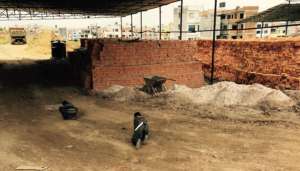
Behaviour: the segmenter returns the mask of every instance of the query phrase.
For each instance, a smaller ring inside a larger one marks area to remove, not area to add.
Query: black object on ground
[[[159,93],[166,91],[166,89],[165,85],[164,85],[167,80],[171,80],[164,77],[156,76],[150,76],[148,77],[144,77],[145,84],[143,88],[141,89],[145,92],[151,95],[157,95]]]
[[[77,115],[78,110],[74,105],[67,101],[63,101],[62,104],[61,108],[60,106],[59,109],[60,113],[61,113],[64,120],[74,120],[78,119],[78,113]]]
[[[52,59],[62,59],[66,58],[66,43],[65,41],[55,40],[53,41],[51,41],[52,55]]]
[[[135,144],[136,149],[139,149],[141,147],[142,143],[144,143],[148,140],[149,136],[149,126],[146,119],[144,117],[140,112],[136,112],[135,114],[134,112],[134,132],[132,136],[132,142],[134,146]]]

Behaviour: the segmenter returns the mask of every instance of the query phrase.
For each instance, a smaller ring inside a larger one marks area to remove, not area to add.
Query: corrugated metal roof
[[[290,21],[300,21],[300,4],[281,4],[277,6],[276,6],[259,13],[258,14],[245,19],[241,21],[242,23],[249,22],[272,22],[285,21],[289,20]]]
[[[99,15],[120,16],[124,16],[151,9],[156,8],[160,6],[170,4],[179,0],[20,0],[0,0],[0,8],[29,9],[27,8],[34,9],[37,11],[46,11],[50,13],[66,13],[90,15]]]

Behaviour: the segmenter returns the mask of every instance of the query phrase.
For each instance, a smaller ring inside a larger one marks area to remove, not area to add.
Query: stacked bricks
[[[150,75],[159,75],[175,79],[177,84],[185,84],[191,87],[200,87],[203,83],[203,72],[206,77],[210,77],[211,63],[211,50],[212,42],[208,40],[192,41],[149,41],[127,42],[120,42],[116,40],[108,40],[102,39],[94,40],[82,40],[82,47],[88,48],[88,53],[92,61],[92,85],[95,90],[100,90],[106,88],[115,84],[127,86],[134,86],[144,84],[143,77]],[[239,83],[248,84],[259,83],[271,87],[281,89],[300,89],[300,42],[294,41],[217,41],[215,69],[215,75],[216,79],[221,80],[233,81]],[[170,80],[167,84],[174,84]]]
[[[215,77],[220,80],[234,81],[238,83],[243,83],[247,84],[258,83],[275,88],[282,89],[300,89],[300,42],[294,41],[217,41],[216,56],[215,66],[216,64]],[[198,41],[198,53],[197,55],[198,59],[202,61],[203,65],[203,70],[206,77],[210,77],[211,63],[211,41]]]
[[[201,62],[194,56],[197,51],[197,42],[189,41],[149,41],[127,42],[122,42],[110,40],[102,40],[94,41],[93,39],[93,47],[91,51],[92,65],[93,88],[97,91],[107,88],[113,85],[133,86],[144,85],[144,76],[157,75],[176,80],[177,81],[167,81],[167,85],[169,86],[173,84],[184,84],[190,87],[201,87],[204,82]]]

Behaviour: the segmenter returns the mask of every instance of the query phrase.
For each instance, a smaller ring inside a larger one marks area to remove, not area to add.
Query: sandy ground
[[[289,111],[272,111],[272,113],[265,113],[257,109],[230,107],[201,106],[192,108],[178,106],[171,108],[160,98],[154,97],[148,101],[132,102],[118,102],[106,100],[93,96],[88,96],[78,88],[71,86],[53,84],[49,81],[40,81],[47,79],[41,73],[54,73],[40,70],[37,66],[33,67],[27,63],[22,67],[15,65],[11,66],[6,64],[0,64],[0,171],[10,171],[22,165],[29,166],[46,166],[51,171],[129,171],[136,170],[151,171],[155,170],[170,171],[192,171],[211,170],[215,171],[226,170],[230,171],[239,170],[300,170],[300,121],[299,114],[293,110]],[[130,140],[132,133],[132,114],[137,111],[144,113],[149,121],[151,133],[149,142],[138,151],[131,145]],[[69,100],[79,108],[82,116],[76,121],[64,121],[57,110],[53,108],[63,100]],[[300,99],[300,93],[291,92],[295,99]],[[12,77],[3,78],[2,72]],[[56,71],[59,67],[54,67]]]
[[[292,111],[276,111],[270,115],[262,115],[258,118],[249,118],[254,114],[261,114],[261,111],[254,109],[229,107],[225,108],[219,108],[211,106],[204,106],[189,110],[183,107],[170,108],[154,98],[145,102],[114,102],[86,95],[74,86],[62,86],[46,84],[41,84],[38,79],[34,82],[18,84],[0,84],[0,171],[6,171],[15,170],[19,165],[36,166],[47,166],[52,171],[100,171],[104,170],[119,171],[143,170],[148,171],[158,170],[175,171],[180,170],[192,171],[211,170],[215,171],[226,170],[230,171],[239,170],[300,170],[300,139],[299,114]],[[132,113],[139,111],[145,114],[149,122],[151,130],[151,136],[149,142],[137,151],[130,143],[132,131]],[[58,104],[63,100],[69,100],[79,108],[82,115],[78,121],[63,121],[58,111],[48,108]],[[244,116],[240,117],[222,118],[222,113],[234,116]],[[274,118],[278,115],[285,116],[294,116],[293,118],[287,117]],[[14,77],[10,80],[19,78]]]
[[[51,56],[50,53],[46,52],[47,53],[41,53],[37,51],[34,49],[29,48],[28,45],[19,45],[3,44],[5,45],[0,45],[0,60],[18,60],[29,59],[33,60],[42,59],[50,59]]]
[[[27,44],[25,45],[11,45],[9,35],[5,35],[4,34],[5,38],[4,40],[0,38],[0,60],[24,60],[22,59],[31,60],[41,60],[50,59],[51,57],[51,40],[56,40],[60,38],[54,36],[52,30],[48,29],[41,29],[40,31],[34,34],[27,35]],[[72,51],[75,49],[80,47],[80,43],[78,40],[77,42],[73,41],[67,41],[67,51]]]
[[[183,111],[177,111],[146,106],[102,101],[94,97],[84,96],[76,88],[68,87],[48,87],[28,86],[26,87],[9,89],[5,88],[1,89],[0,106],[0,135],[1,139],[0,146],[0,170],[6,171],[13,170],[20,165],[46,166],[55,171],[76,171],[123,170],[247,170],[299,170],[300,144],[300,137],[298,120],[294,122],[276,121],[259,121],[251,123],[225,120],[221,118],[213,118],[201,117],[201,115]],[[133,111],[142,111],[148,118],[151,128],[151,137],[150,142],[137,151],[131,146],[130,141],[132,126],[132,115]],[[83,116],[77,121],[63,121],[57,111],[46,111],[47,105],[57,104],[64,99],[68,99],[81,109]],[[210,109],[202,112],[221,112],[216,109]],[[222,112],[230,112],[230,108]]]

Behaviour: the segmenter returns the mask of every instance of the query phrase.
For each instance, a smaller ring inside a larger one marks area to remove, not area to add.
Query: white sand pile
[[[295,104],[294,100],[293,100],[281,91],[269,88],[259,84],[249,85],[241,85],[231,82],[222,82],[215,84],[196,89],[192,89],[182,85],[175,85],[174,89],[170,90],[165,94],[168,96],[154,97],[152,99],[151,96],[135,88],[126,87],[120,86],[113,86],[99,93],[100,96],[114,100],[123,102],[128,101],[148,101],[151,99],[151,101],[159,101],[163,100],[170,105],[183,105],[185,106],[189,104],[194,105],[206,105],[223,107],[226,106],[235,106],[256,107],[279,108],[288,108],[294,106]]]
[[[140,99],[144,99],[150,96],[141,91],[138,90],[138,89],[131,87],[125,87],[117,85],[115,85],[98,93],[99,96],[110,99],[116,101],[124,102],[127,101],[137,101]]]
[[[205,105],[228,106],[247,106],[252,107],[259,106],[263,106],[267,105],[268,107],[275,108],[281,108],[295,106],[295,102],[281,91],[269,88],[259,84],[249,85],[241,85],[231,82],[221,82],[216,84],[207,86],[197,89],[192,89],[185,86],[175,85],[174,90],[171,91],[175,98],[179,100],[190,101],[190,103]]]

